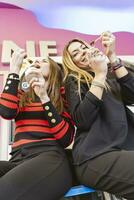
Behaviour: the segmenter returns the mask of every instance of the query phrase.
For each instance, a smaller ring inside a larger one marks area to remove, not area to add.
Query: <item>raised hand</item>
[[[12,55],[10,62],[10,72],[13,73],[19,74],[20,69],[24,58],[26,57],[26,53],[24,49],[17,49],[19,50],[15,51],[14,52]]]
[[[25,74],[25,78],[28,83],[29,83],[30,87],[32,87],[35,93],[41,100],[42,101],[44,99],[48,98],[47,90],[48,86],[48,81],[46,81],[43,75],[40,71],[40,70],[34,67],[32,67],[28,69],[27,70]]]
[[[100,49],[94,48],[90,49],[89,50],[89,66],[92,71],[94,71],[94,72],[96,75],[101,74],[105,74],[106,76],[108,68],[107,65],[106,56],[100,51],[98,50]]]
[[[101,35],[102,43],[103,49],[104,47],[104,52],[105,54],[108,58],[114,54],[115,54],[115,43],[116,39],[114,35],[109,31],[105,32],[104,31]]]

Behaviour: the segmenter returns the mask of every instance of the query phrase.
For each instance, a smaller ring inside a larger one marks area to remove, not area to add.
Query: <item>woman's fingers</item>
[[[101,34],[102,38],[104,36],[111,36],[113,34],[109,31],[106,31]]]
[[[31,85],[31,86],[33,89],[38,86],[39,88],[43,86],[41,82],[33,82]]]
[[[12,57],[15,57],[20,58],[18,57],[25,59],[23,58],[27,56],[27,55],[24,49],[19,49],[15,51],[14,51],[12,55]]]
[[[35,77],[33,77],[29,82],[30,85],[34,84],[32,83],[35,82],[39,82],[39,78]]]
[[[105,31],[107,32],[103,32],[102,35],[102,44],[104,48],[104,52],[106,56],[107,54],[107,56],[111,54],[115,51],[115,36],[109,31]]]
[[[10,63],[10,69],[12,72],[19,73],[20,69],[20,68],[22,65],[24,57],[26,57],[27,54],[26,53],[24,49],[19,49],[15,51],[14,51],[11,58]]]
[[[103,46],[108,47],[111,45],[112,45],[113,41],[111,40],[107,40],[109,41],[102,41]]]

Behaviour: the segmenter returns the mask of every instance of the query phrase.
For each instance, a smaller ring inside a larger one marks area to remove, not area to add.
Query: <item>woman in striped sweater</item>
[[[61,88],[62,84],[62,73],[60,67],[51,58],[43,59],[38,59],[34,61],[30,61],[31,64],[27,67],[26,71],[20,76],[20,67],[26,55],[25,51],[21,49],[13,53],[13,54],[10,64],[10,71],[3,91],[1,95],[0,104],[0,115],[6,119],[15,119],[16,128],[14,135],[14,141],[12,146],[11,157],[10,161],[0,161],[0,199],[3,200],[7,199],[14,200],[59,200],[71,186],[72,182],[72,177],[65,153],[64,148],[68,146],[72,141],[74,133],[74,125],[68,113],[66,112]],[[28,88],[24,87],[28,85]]]

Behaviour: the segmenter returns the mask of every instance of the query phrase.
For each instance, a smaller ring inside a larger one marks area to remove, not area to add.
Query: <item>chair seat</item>
[[[91,188],[87,187],[83,185],[78,185],[80,186],[75,186],[70,189],[65,195],[64,197],[68,197],[75,196],[83,194],[95,192],[95,190]]]

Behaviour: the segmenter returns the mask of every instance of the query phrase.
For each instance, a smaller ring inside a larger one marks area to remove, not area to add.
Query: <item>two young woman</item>
[[[83,41],[78,39],[71,40],[65,47],[63,53],[63,63],[65,75],[65,90],[68,103],[68,107],[77,128],[73,149],[73,156],[76,173],[79,180],[82,184],[104,191],[118,195],[128,199],[134,199],[134,114],[128,109],[127,105],[131,105],[134,104],[134,68],[129,70],[126,68],[124,63],[116,56],[115,47],[115,36],[109,32],[104,32],[100,37],[104,51],[104,53],[102,52],[94,46],[90,45]],[[107,57],[111,63],[107,65]]]
[[[72,141],[74,133],[74,127],[70,116],[66,111],[64,104],[64,99],[62,93],[62,71],[58,64],[56,64],[51,58],[31,60],[23,74],[19,77],[21,70],[21,66],[26,55],[25,50],[19,50],[13,53],[10,65],[10,71],[3,91],[1,95],[0,104],[0,115],[6,119],[15,119],[16,128],[14,135],[14,141],[12,146],[11,159],[8,161],[0,161],[0,199],[3,200],[7,199],[14,200],[59,200],[72,185],[72,176],[65,153],[64,148],[68,146]]]
[[[63,58],[63,62],[66,82],[65,83],[66,95],[68,103],[68,107],[77,128],[73,149],[73,154],[74,164],[78,179],[82,184],[112,193],[120,195],[128,199],[134,199],[134,172],[133,168],[134,158],[134,115],[126,106],[134,104],[134,76],[126,68],[124,64],[121,60],[117,58],[115,51],[115,37],[110,32],[106,32],[101,35],[102,44],[105,54],[81,40],[76,39],[69,42],[64,49]],[[0,161],[0,199],[2,200],[10,198],[10,200],[32,200],[36,199],[43,200],[58,200],[71,186],[71,173],[64,151],[64,147],[68,146],[72,140],[74,132],[74,127],[69,114],[65,110],[60,89],[62,85],[62,76],[60,67],[50,59],[40,60],[35,60],[19,80],[20,67],[26,54],[22,50],[13,54],[10,66],[11,71],[8,77],[5,87],[1,96],[0,112],[1,116],[7,119],[15,119],[16,123],[15,137],[12,149],[10,161]],[[24,86],[27,81],[29,87],[26,91]],[[107,56],[111,64],[109,69],[107,62]]]

